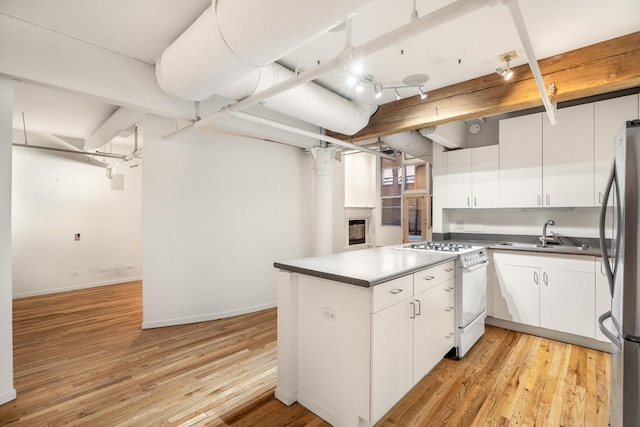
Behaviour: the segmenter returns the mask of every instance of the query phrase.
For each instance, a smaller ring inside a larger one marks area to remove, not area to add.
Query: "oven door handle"
[[[464,270],[470,272],[481,268],[485,268],[488,263],[488,260],[483,260],[483,261],[470,267],[465,267]]]

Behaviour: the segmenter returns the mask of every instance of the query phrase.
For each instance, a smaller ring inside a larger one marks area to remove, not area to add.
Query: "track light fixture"
[[[403,98],[397,89],[416,88],[421,100],[425,100],[429,95],[422,88],[425,81],[428,80],[428,76],[424,75],[420,75],[420,81],[406,81],[406,78],[403,84],[399,85],[387,86],[375,80],[372,75],[363,73],[362,68],[359,64],[355,64],[348,68],[348,73],[346,79],[347,86],[351,87],[357,93],[362,93],[367,84],[371,84],[373,87],[374,95],[376,99],[381,98],[384,90],[393,90],[397,101]]]
[[[375,98],[379,99],[382,95],[382,87],[378,87],[377,85],[374,85],[374,93]]]
[[[421,86],[418,86],[418,90],[420,97],[421,101],[422,100],[426,99],[428,95],[422,90]]]
[[[396,100],[400,100],[401,98],[401,97],[397,89],[398,88],[394,88],[395,96],[396,96]]]
[[[496,73],[502,76],[505,81],[511,79],[513,75],[513,71],[510,64],[511,59],[516,58],[518,54],[514,51],[498,56],[501,61],[505,61],[506,65],[506,68],[497,68]]]

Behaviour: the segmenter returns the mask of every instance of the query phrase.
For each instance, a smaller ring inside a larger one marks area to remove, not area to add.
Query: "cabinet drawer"
[[[447,280],[454,278],[455,270],[454,261],[445,263],[414,273],[414,293],[418,293],[437,285]]]
[[[438,285],[438,301],[445,301],[454,298],[455,292],[455,287],[454,285],[455,281],[452,277],[451,279],[445,281]]]
[[[375,285],[372,290],[372,313],[375,313],[385,308],[395,304],[407,298],[413,297],[413,279],[412,275],[408,275],[377,285]]]

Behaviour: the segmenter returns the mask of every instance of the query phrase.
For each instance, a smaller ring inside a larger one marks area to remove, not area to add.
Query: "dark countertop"
[[[536,244],[540,243],[537,236],[515,235],[490,235],[467,233],[448,233],[443,237],[447,237],[446,241],[453,243],[464,243],[471,244],[475,246],[482,246],[489,249],[500,250],[526,251],[540,253],[551,253],[575,255],[602,256],[599,244],[599,240],[594,238],[582,238],[557,236],[562,244],[549,244],[544,247],[538,247],[530,246],[526,247],[516,246],[508,246],[502,245],[506,242],[525,243]],[[587,249],[580,249],[581,245],[588,245]]]
[[[449,261],[457,258],[457,254],[445,253],[434,253],[418,251],[399,250],[391,246],[338,253],[324,256],[305,258],[283,262],[275,262],[274,267],[279,269],[364,287],[369,287]]]

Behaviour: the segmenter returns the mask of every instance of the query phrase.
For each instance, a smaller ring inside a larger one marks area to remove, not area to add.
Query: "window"
[[[402,157],[398,153],[395,160],[381,159],[381,197],[382,201],[381,206],[382,225],[401,225],[401,203],[403,180]]]
[[[413,164],[409,165],[405,165],[405,183],[404,190],[426,190],[426,164]]]

